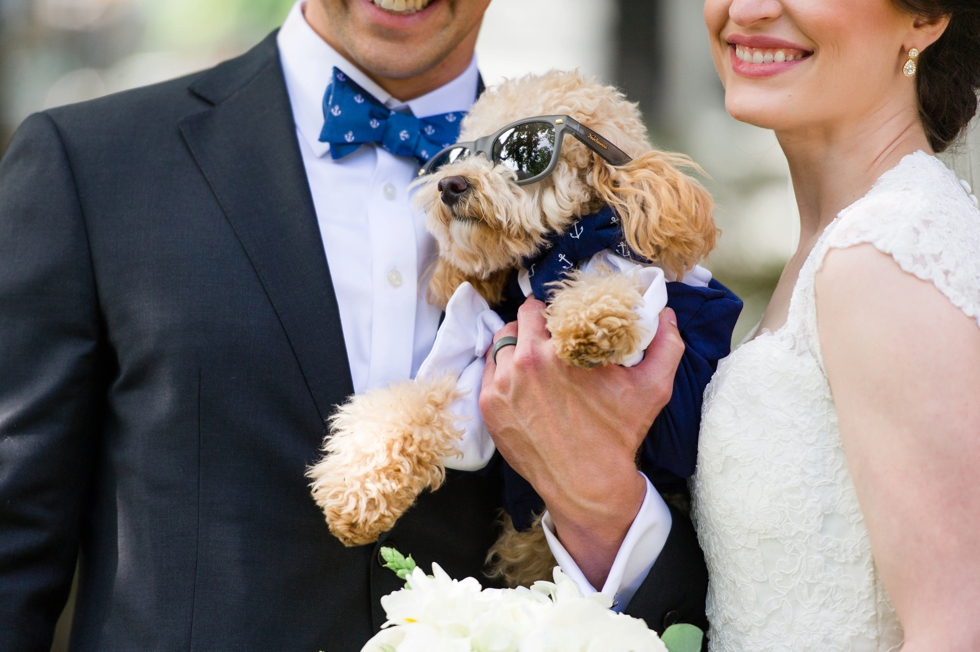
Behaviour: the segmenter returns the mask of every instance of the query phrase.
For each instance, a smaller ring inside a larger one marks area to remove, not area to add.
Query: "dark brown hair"
[[[949,25],[942,36],[933,44],[924,50],[919,58],[916,79],[920,115],[932,148],[941,153],[953,143],[977,112],[978,106],[977,92],[980,87],[980,0],[892,0],[898,7],[913,15],[928,18],[950,17]]]
[[[916,79],[920,116],[931,146],[937,152],[945,151],[968,125],[977,112],[978,106],[977,92],[980,87],[980,2],[976,0],[892,0],[897,6],[913,15],[928,18],[951,17],[944,34],[933,44],[924,50],[919,58]]]

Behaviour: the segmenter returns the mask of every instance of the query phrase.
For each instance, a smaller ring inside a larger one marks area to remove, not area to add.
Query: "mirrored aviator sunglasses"
[[[430,159],[419,172],[420,176],[432,173],[446,166],[475,154],[483,153],[492,164],[505,166],[514,173],[516,185],[526,185],[542,180],[554,171],[559,159],[564,136],[568,133],[575,137],[609,163],[618,166],[629,162],[631,158],[605,138],[566,115],[528,117],[510,124],[491,135],[469,142],[461,142],[443,149]]]

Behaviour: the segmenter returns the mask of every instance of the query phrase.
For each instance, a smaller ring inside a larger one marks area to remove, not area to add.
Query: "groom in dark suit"
[[[308,491],[304,470],[316,459],[327,416],[352,392],[412,375],[430,345],[440,315],[417,298],[416,282],[433,245],[407,207],[406,187],[417,162],[371,143],[337,161],[318,137],[325,62],[336,60],[395,112],[465,109],[478,93],[473,51],[487,0],[407,0],[408,13],[380,7],[389,0],[312,0],[294,10],[282,31],[235,60],[188,78],[32,116],[20,127],[0,165],[0,651],[46,651],[79,561],[81,578],[72,634],[73,650],[357,650],[385,621],[378,599],[400,583],[378,564],[378,545],[346,549],[331,536]],[[493,466],[479,473],[452,473],[442,491],[426,494],[383,540],[427,565],[436,560],[453,576],[480,576],[501,501],[500,477]],[[705,570],[688,520],[674,511],[668,539],[625,610],[660,630],[675,620],[704,626]],[[605,514],[629,524],[639,505],[614,492],[605,498]],[[637,395],[669,397],[670,377],[636,375]],[[568,551],[589,550],[592,525],[585,510]],[[676,342],[661,336],[652,350],[670,369],[680,356]],[[571,503],[594,487],[584,480],[558,499]],[[595,578],[609,572],[582,558]]]

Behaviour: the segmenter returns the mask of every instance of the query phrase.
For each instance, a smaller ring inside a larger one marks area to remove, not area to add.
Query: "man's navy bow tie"
[[[333,159],[339,159],[355,151],[362,144],[377,143],[393,154],[413,157],[423,164],[440,150],[456,142],[464,112],[452,112],[420,119],[410,114],[391,111],[381,102],[350,79],[341,71],[335,67],[333,71],[333,80],[326,90],[323,102],[323,110],[325,121],[319,140],[330,144],[330,151]]]

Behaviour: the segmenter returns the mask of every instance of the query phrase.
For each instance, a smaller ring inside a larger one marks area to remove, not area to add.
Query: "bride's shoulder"
[[[933,283],[954,305],[980,322],[980,211],[968,185],[962,182],[938,158],[919,152],[904,158],[898,166],[883,175],[867,195],[843,211],[834,225],[825,236],[819,258],[823,261],[831,249],[844,249],[867,243],[892,258],[904,272]],[[874,266],[872,251],[847,257],[860,267],[862,259]]]
[[[874,244],[891,242],[893,246],[915,247],[947,238],[960,239],[965,235],[973,246],[971,254],[976,255],[980,249],[980,209],[969,185],[962,181],[939,159],[920,151],[903,158],[899,165],[882,175],[867,195],[842,211],[835,226],[827,239],[828,247],[846,246],[850,243],[868,242]]]

